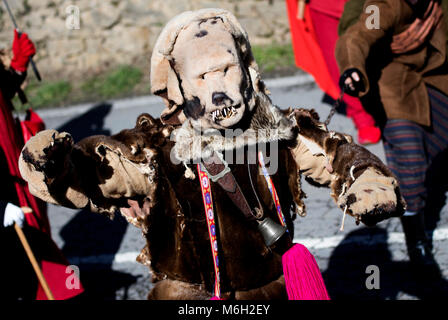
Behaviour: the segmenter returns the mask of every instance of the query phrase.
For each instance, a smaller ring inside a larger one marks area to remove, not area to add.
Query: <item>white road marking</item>
[[[299,74],[294,76],[284,77],[280,78],[268,79],[264,81],[268,90],[273,88],[299,86],[306,85],[314,83],[314,79],[311,75],[307,74]]]
[[[94,256],[88,256],[68,257],[69,262],[74,265],[85,264],[112,264],[135,263],[136,259],[140,252],[136,251],[131,251],[127,252],[114,254],[106,254]],[[346,235],[338,235],[334,236],[317,238],[294,238],[294,243],[301,243],[309,249],[319,250],[320,249],[334,248],[341,244]],[[371,246],[380,243],[384,243],[384,235],[376,235],[372,236],[354,236],[344,241],[344,245],[357,243],[358,244]],[[397,232],[389,232],[387,235],[387,244],[405,244],[404,234]],[[442,241],[448,239],[448,228],[442,228],[434,230],[433,241]]]
[[[118,110],[123,109],[139,107],[150,107],[156,105],[163,105],[163,102],[160,97],[151,95],[147,96],[134,97],[130,98],[115,100],[108,100],[104,102],[110,103],[114,109]],[[98,104],[96,103],[85,103],[67,107],[60,107],[56,108],[46,109],[39,110],[39,115],[43,118],[49,118],[75,116],[86,113],[95,106]]]

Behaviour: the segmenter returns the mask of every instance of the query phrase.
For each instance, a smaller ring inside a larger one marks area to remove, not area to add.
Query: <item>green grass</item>
[[[35,109],[38,109],[50,105],[52,106],[64,103],[67,99],[72,89],[72,87],[70,83],[66,81],[58,81],[56,82],[46,83],[42,83],[33,82],[25,89],[25,93],[31,106]],[[18,110],[23,110],[28,106],[23,106],[17,96],[13,100],[14,107]]]
[[[261,71],[267,73],[272,72],[279,69],[291,67],[295,66],[293,49],[291,44],[286,44],[282,45],[276,44],[266,46],[253,46],[252,48],[255,59]]]
[[[88,96],[95,95],[99,98],[105,98],[105,99],[123,96],[131,93],[134,87],[141,81],[143,74],[141,70],[132,66],[122,65],[115,70],[107,74],[91,78],[84,82],[81,86],[81,90]]]
[[[38,82],[31,78],[29,84],[25,90],[26,95],[32,107],[36,109],[47,107],[55,107],[82,102],[103,100],[117,98],[132,95],[134,89],[142,80],[143,74],[141,70],[133,66],[123,65],[113,70],[101,75],[91,77],[79,85],[72,84],[65,80],[61,81],[47,82],[45,80]],[[14,107],[20,111],[29,106],[23,106],[17,96],[13,100]]]

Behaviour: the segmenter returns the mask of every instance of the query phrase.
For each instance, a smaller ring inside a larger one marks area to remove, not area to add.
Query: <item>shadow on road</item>
[[[327,270],[323,274],[324,279],[331,299],[336,300],[348,299],[365,300],[397,299],[398,294],[402,292],[423,299],[448,299],[448,281],[440,277],[432,278],[416,274],[407,261],[392,261],[390,252],[387,243],[387,232],[380,228],[364,228],[349,233],[340,244],[336,247],[331,256]],[[374,289],[368,290],[365,283],[367,278],[371,273],[366,274],[366,268],[370,265],[375,265],[379,267],[380,273],[380,289]],[[360,243],[357,239],[367,239],[365,237],[376,240],[369,243]]]
[[[65,131],[71,134],[75,142],[92,135],[109,135],[111,134],[110,130],[104,128],[104,120],[107,115],[111,112],[112,105],[109,103],[101,103],[94,106],[89,110],[83,114],[73,119],[62,125],[56,129],[60,132]]]
[[[448,190],[448,170],[446,164],[448,161],[448,148],[440,153],[433,159],[431,164],[427,171],[425,184],[428,189],[428,197],[426,204],[424,215],[425,215],[425,224],[427,231],[432,238],[433,233],[436,228],[439,221],[440,222],[442,209],[446,204],[446,193]]]
[[[125,299],[128,286],[137,281],[137,277],[124,273],[112,270],[113,259],[119,249],[128,225],[125,219],[119,214],[112,220],[98,214],[92,213],[86,210],[81,210],[65,225],[60,234],[64,240],[65,244],[62,250],[67,257],[81,257],[81,260],[76,262],[80,270],[80,278],[86,292],[79,298],[84,299],[94,299],[108,300],[116,298],[115,292],[121,288],[125,288]],[[85,113],[60,126],[57,130],[69,132],[77,142],[86,137],[94,135],[111,135],[110,130],[104,128],[104,119],[111,112],[112,104],[103,103],[95,106]],[[83,257],[97,257],[86,262]]]
[[[125,291],[124,298],[128,295],[126,293],[129,286],[137,281],[137,277],[126,273],[119,272],[112,270],[112,265],[114,257],[119,249],[128,224],[126,220],[120,215],[116,215],[114,219],[112,220],[98,214],[92,213],[86,210],[81,210],[65,225],[60,234],[64,240],[65,244],[62,250],[67,257],[81,257],[79,261],[73,260],[73,263],[77,265],[80,269],[80,278],[82,283],[85,288],[85,294],[83,294],[83,299],[91,299],[112,300],[116,298],[116,290],[124,288]]]

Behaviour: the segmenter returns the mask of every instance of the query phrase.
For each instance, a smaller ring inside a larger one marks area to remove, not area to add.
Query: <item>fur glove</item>
[[[22,151],[19,162],[19,166],[22,176],[29,184],[31,193],[45,201],[73,208],[82,208],[87,207],[91,211],[105,213],[111,216],[118,208],[128,206],[127,199],[133,199],[140,200],[147,197],[154,201],[154,193],[157,186],[157,144],[166,139],[163,129],[150,115],[144,114],[137,119],[137,124],[134,129],[124,130],[113,136],[93,136],[86,138],[75,144],[69,133],[60,133],[54,130],[46,130],[39,133],[28,141]]]
[[[392,173],[381,161],[380,159],[363,147],[353,143],[350,136],[328,131],[325,125],[319,121],[318,115],[313,110],[295,109],[290,115],[296,122],[299,129],[299,133],[296,144],[291,151],[302,173],[322,185],[329,185],[332,191],[331,195],[340,208],[366,225],[371,226],[384,219],[395,216],[400,216],[404,213],[405,202],[401,195],[396,177]]]

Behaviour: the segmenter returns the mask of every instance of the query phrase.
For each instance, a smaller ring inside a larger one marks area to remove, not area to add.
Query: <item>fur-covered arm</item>
[[[19,161],[19,168],[24,179],[28,182],[31,193],[45,201],[72,208],[84,208],[112,216],[117,209],[123,207],[128,207],[129,201],[151,199],[157,186],[156,175],[157,162],[155,149],[151,148],[153,133],[150,129],[140,131],[138,121],[137,128],[129,130],[124,130],[113,137],[101,136],[93,136],[86,138],[75,144],[70,134],[64,132],[60,133],[55,130],[45,130],[32,137],[23,148]],[[141,132],[148,133],[143,136]]]
[[[381,220],[394,216],[400,216],[404,212],[405,202],[401,195],[397,179],[380,159],[364,148],[352,142],[351,137],[343,134],[328,131],[323,123],[319,122],[318,116],[313,110],[297,109],[290,116],[294,118],[299,129],[296,147],[292,148],[292,153],[301,172],[319,184],[328,185],[331,189],[331,195],[339,207],[347,213],[355,217],[357,222],[361,221],[367,225],[374,225]]]
[[[73,166],[71,161],[73,148],[73,139],[67,132],[60,133],[55,130],[45,130],[32,137],[26,144],[22,150],[19,160],[19,167],[21,175],[27,182],[31,193],[44,201],[72,208],[83,208],[89,205],[89,200],[85,193],[81,189],[81,181],[77,177],[76,170]]]

